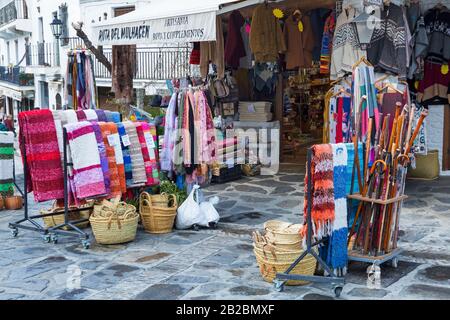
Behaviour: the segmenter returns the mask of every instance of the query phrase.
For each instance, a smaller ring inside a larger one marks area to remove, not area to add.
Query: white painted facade
[[[450,176],[450,170],[446,171],[442,171],[443,146],[444,142],[443,140],[444,136],[444,108],[449,108],[449,106],[439,105],[441,106],[429,106],[429,114],[426,120],[427,142],[429,151],[433,149],[438,150],[439,154],[440,172],[441,176]]]

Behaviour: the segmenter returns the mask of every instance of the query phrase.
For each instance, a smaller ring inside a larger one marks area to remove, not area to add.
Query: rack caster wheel
[[[334,288],[334,293],[336,298],[339,298],[342,292],[343,288],[343,287],[338,286]]]
[[[274,283],[274,287],[277,292],[283,292],[285,283],[284,281],[275,280]]]
[[[16,238],[18,235],[18,229],[16,228],[15,228],[11,229],[11,231],[12,237]]]
[[[54,243],[52,244],[57,244],[58,242],[58,236],[53,234],[51,235],[50,236],[50,242]]]
[[[48,235],[44,235],[43,238],[44,242],[46,243],[50,243],[51,241],[51,236],[47,234]]]
[[[82,240],[82,245],[84,249],[89,249],[90,247],[90,241],[88,240]]]
[[[391,264],[393,268],[397,268],[398,266],[398,258],[393,258],[391,262]]]

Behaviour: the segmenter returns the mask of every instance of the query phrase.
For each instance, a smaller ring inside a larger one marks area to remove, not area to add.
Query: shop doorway
[[[40,85],[41,101],[41,109],[47,109],[49,106],[49,90],[48,83],[44,81],[40,81]]]

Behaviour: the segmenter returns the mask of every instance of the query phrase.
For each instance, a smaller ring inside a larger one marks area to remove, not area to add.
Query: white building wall
[[[450,171],[442,171],[443,148],[444,128],[444,108],[450,107],[441,105],[439,106],[429,106],[429,114],[426,120],[427,142],[429,150],[434,149],[439,150],[439,157],[441,176],[450,176]]]

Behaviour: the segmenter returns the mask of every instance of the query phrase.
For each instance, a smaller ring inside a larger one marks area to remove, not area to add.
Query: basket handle
[[[178,207],[178,204],[177,199],[175,195],[176,194],[170,194],[168,197],[168,199],[173,198],[173,203],[172,208],[174,208]]]
[[[111,226],[113,218],[115,218],[117,221],[118,226],[119,230],[120,230],[122,226],[121,227],[121,223],[119,217],[117,213],[117,211],[113,211],[113,212],[108,221],[108,231],[111,227]]]

